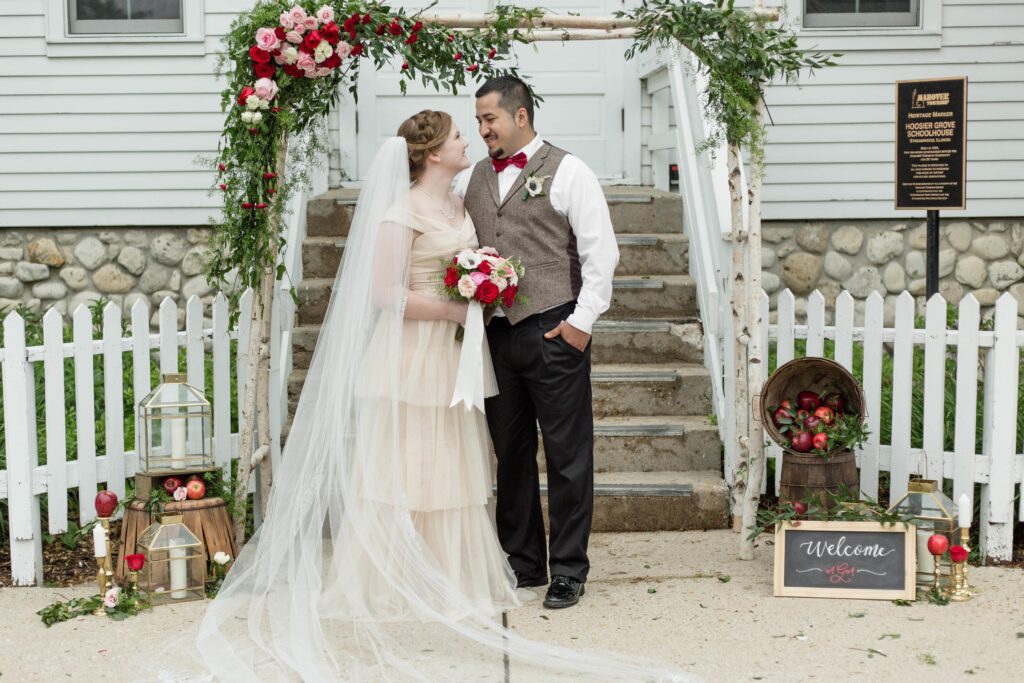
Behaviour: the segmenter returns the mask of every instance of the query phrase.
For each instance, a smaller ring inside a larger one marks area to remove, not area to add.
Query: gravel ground
[[[579,647],[615,650],[673,662],[711,681],[898,681],[902,683],[946,681],[1020,681],[1024,655],[1024,571],[1012,568],[972,568],[971,580],[983,592],[971,602],[939,606],[919,602],[905,608],[886,601],[772,598],[772,546],[759,545],[754,562],[736,560],[737,537],[728,531],[597,534],[592,538],[592,571],[586,594],[576,609],[545,611],[536,600],[509,614],[510,625],[524,635]],[[89,594],[90,588],[1,588],[0,598],[0,681],[127,680],[137,664],[140,651],[158,650],[167,639],[167,626],[186,625],[201,616],[201,602],[169,607],[120,622],[90,617],[45,628],[34,612],[57,599]]]

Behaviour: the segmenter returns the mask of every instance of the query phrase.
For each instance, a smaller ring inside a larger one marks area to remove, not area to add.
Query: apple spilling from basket
[[[845,414],[846,398],[838,392],[817,393],[809,390],[799,392],[794,400],[786,399],[772,409],[772,420],[782,437],[780,445],[799,453],[813,453],[824,455],[851,447],[850,441],[851,429],[861,424],[859,416]]]
[[[179,502],[186,499],[193,500],[198,500],[204,498],[206,494],[206,484],[201,475],[195,474],[185,481],[176,476],[170,476],[165,478],[162,483],[162,487],[174,500]]]

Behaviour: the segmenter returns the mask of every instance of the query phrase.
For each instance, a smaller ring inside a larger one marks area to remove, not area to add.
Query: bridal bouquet
[[[445,261],[446,270],[441,291],[446,296],[454,300],[476,302],[485,308],[498,306],[499,301],[506,307],[512,307],[516,302],[525,303],[525,298],[518,293],[518,281],[525,274],[525,269],[518,257],[504,258],[494,248],[482,247],[477,249],[466,249],[458,253],[449,261]],[[461,341],[464,331],[461,325],[457,330],[456,339]]]

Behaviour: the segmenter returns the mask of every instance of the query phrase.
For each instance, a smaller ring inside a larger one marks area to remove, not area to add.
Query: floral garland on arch
[[[235,284],[237,292],[247,287],[258,289],[267,267],[285,247],[281,217],[292,189],[306,183],[317,155],[326,151],[324,121],[343,86],[356,98],[358,71],[368,65],[379,69],[400,59],[401,91],[405,93],[409,80],[455,94],[468,83],[506,74],[517,75],[516,65],[505,62],[499,52],[513,42],[525,42],[525,33],[517,28],[522,20],[541,16],[541,11],[512,7],[497,7],[490,27],[457,31],[421,20],[422,11],[412,13],[377,2],[263,1],[235,20],[225,38],[217,72],[228,79],[221,98],[226,118],[218,155],[207,162],[217,169],[216,188],[223,196],[223,214],[214,224],[207,274],[212,282]],[[292,161],[285,179],[283,150],[287,146]],[[280,280],[284,268],[274,274]]]

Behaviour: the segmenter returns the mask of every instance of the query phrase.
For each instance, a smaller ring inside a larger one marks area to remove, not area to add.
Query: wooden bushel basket
[[[836,494],[844,487],[855,496],[859,490],[859,479],[854,452],[850,451],[837,451],[826,458],[815,454],[795,452],[787,446],[788,441],[772,421],[772,410],[787,398],[794,399],[800,391],[807,390],[819,393],[837,392],[845,398],[845,414],[855,414],[863,420],[865,402],[861,385],[852,374],[839,364],[826,358],[806,357],[793,360],[779,367],[764,383],[759,408],[764,430],[784,451],[780,480],[779,499],[785,501],[795,502],[814,497],[823,505],[831,508],[829,493]]]

